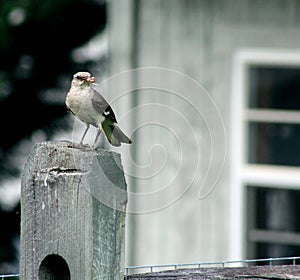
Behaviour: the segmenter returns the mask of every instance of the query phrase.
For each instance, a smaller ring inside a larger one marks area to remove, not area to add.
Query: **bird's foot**
[[[81,141],[79,144],[81,148],[88,149],[88,150],[92,150],[94,148],[92,147],[88,144],[83,144]]]
[[[95,142],[92,147],[92,150],[96,150],[97,148],[97,144]]]
[[[91,147],[87,144],[80,143],[76,143],[72,142],[69,146],[70,147],[80,149],[91,149]]]

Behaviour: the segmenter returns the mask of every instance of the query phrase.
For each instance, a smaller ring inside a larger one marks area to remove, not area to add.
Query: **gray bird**
[[[103,96],[90,86],[95,83],[95,78],[88,72],[78,72],[73,77],[70,89],[66,97],[66,103],[67,109],[73,113],[79,119],[86,124],[86,128],[81,139],[80,144],[83,145],[83,141],[91,124],[99,129],[95,139],[93,147],[97,146],[96,145],[102,130],[110,144],[114,146],[119,146],[123,143],[131,144],[132,142],[121,130],[118,126],[114,112]]]

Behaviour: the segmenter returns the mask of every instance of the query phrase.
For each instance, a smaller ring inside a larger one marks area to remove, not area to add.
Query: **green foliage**
[[[71,3],[80,2],[84,5],[85,0],[15,0],[2,0],[0,3],[0,51],[3,50],[9,49],[13,43],[13,31],[15,27],[25,22],[37,22],[45,19],[54,15],[61,10],[66,7]]]

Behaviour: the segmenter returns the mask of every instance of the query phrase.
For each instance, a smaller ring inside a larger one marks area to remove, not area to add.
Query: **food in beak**
[[[94,77],[89,77],[91,78],[87,78],[86,81],[90,83],[95,83],[95,81],[96,81]]]

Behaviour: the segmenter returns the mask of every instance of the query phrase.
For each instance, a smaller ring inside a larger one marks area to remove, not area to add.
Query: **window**
[[[261,258],[295,256],[300,256],[300,195],[300,53],[252,50],[239,52],[235,57],[233,79],[233,97],[236,110],[233,114],[233,132],[238,134],[234,136],[232,157],[233,163],[232,215],[240,213],[233,222],[232,231],[232,246],[233,257],[250,258]],[[236,241],[240,241],[240,249],[235,251]]]
[[[289,256],[300,256],[300,224],[298,216],[300,212],[300,207],[299,203],[300,199],[300,190],[294,190],[275,188],[265,188],[262,186],[247,186],[248,213],[248,258],[282,257]]]
[[[245,166],[249,165],[256,168],[269,182],[268,186],[263,184],[257,185],[253,182],[245,182],[247,190],[248,219],[247,217],[248,258],[280,257],[300,255],[300,219],[297,218],[300,213],[300,195],[300,182],[296,182],[293,191],[283,182],[289,167],[300,167],[300,68],[278,66],[250,65],[248,69],[248,99],[245,103],[245,126],[247,138],[245,139],[247,144],[246,150]],[[276,182],[272,172],[276,172],[283,179],[280,185]],[[248,172],[248,177],[255,176],[255,170]]]
[[[249,89],[248,102],[246,110],[246,118],[248,121],[249,137],[248,162],[253,163],[277,165],[300,166],[300,68],[252,66],[248,69],[249,77]]]

